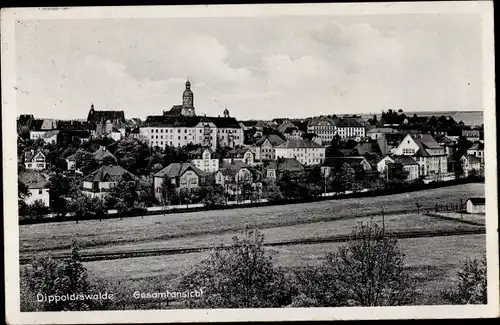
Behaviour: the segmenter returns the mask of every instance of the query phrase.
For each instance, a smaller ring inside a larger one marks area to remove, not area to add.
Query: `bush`
[[[404,305],[411,302],[414,291],[414,282],[405,271],[403,262],[404,256],[398,248],[396,239],[385,237],[382,230],[375,224],[361,224],[352,232],[352,239],[347,245],[342,247],[335,253],[328,253],[323,264],[316,268],[310,267],[298,272],[296,277],[299,287],[299,291],[311,299],[308,303],[315,303],[321,306],[387,306]]]
[[[480,259],[466,259],[462,264],[460,269],[457,273],[458,281],[458,285],[456,289],[443,292],[443,297],[454,304],[487,304],[487,269],[486,254]]]
[[[203,295],[199,300],[190,299],[186,303],[189,308],[238,308],[279,307],[291,304],[291,293],[290,282],[280,268],[275,268],[272,263],[271,257],[266,254],[263,247],[263,235],[258,231],[244,230],[241,238],[233,237],[233,244],[226,249],[222,248],[214,248],[208,257],[195,267],[195,269],[181,280],[181,287],[187,290],[205,288]]]
[[[102,307],[102,302],[95,300],[69,300],[54,302],[42,301],[44,302],[37,302],[37,295],[55,295],[88,294],[92,293],[92,287],[87,278],[87,271],[81,262],[78,247],[73,245],[71,258],[64,261],[56,261],[50,257],[46,257],[35,260],[25,269],[21,273],[21,311],[80,311],[85,310],[98,309]]]

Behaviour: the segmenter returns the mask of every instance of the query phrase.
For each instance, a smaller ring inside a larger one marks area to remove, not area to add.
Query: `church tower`
[[[188,79],[185,84],[185,90],[183,94],[182,115],[187,116],[195,116],[194,101],[194,97],[193,93],[190,88],[191,84],[189,80],[190,79]]]

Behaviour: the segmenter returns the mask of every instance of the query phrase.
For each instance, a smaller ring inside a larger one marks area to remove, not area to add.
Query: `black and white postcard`
[[[2,9],[2,109],[6,309],[9,324],[111,323],[452,318],[496,317],[499,313],[498,233],[493,20],[493,1],[461,2],[353,3],[322,4],[28,8]]]

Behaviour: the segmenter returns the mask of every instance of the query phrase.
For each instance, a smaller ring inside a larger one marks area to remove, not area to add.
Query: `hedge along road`
[[[239,231],[247,225],[263,229],[359,217],[380,214],[383,207],[385,214],[401,212],[416,212],[416,203],[422,204],[420,213],[433,208],[436,203],[443,204],[447,203],[456,204],[460,199],[465,200],[470,197],[484,195],[484,184],[472,183],[436,189],[385,196],[326,201],[278,206],[267,206],[243,209],[223,210],[137,217],[122,219],[90,220],[77,223],[67,222],[26,225],[20,226],[20,255],[42,251],[56,252],[70,248],[72,238],[77,238],[81,248],[106,247],[121,244],[132,244],[224,233]]]

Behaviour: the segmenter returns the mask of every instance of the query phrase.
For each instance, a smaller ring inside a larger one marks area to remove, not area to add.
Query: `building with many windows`
[[[280,145],[284,143],[285,141],[283,138],[276,134],[270,134],[266,135],[257,140],[254,146],[255,155],[255,159],[259,161],[274,160],[275,158],[275,147]]]
[[[200,187],[204,182],[206,174],[202,170],[190,163],[173,163],[153,175],[153,182],[155,198],[161,202],[170,199],[164,195],[168,195],[167,188],[170,188],[178,193],[182,191],[189,192]]]
[[[329,118],[318,118],[312,120],[309,124],[307,128],[308,133],[313,133],[317,135],[322,145],[323,144],[329,144],[332,140],[336,134],[336,125],[333,119]]]
[[[199,144],[205,147],[210,147],[213,151],[218,147],[234,147],[243,145],[244,137],[243,130],[237,120],[229,115],[229,110],[226,108],[223,113],[223,117],[218,117],[196,116],[189,80],[186,84],[186,90],[183,94],[183,105],[175,105],[168,111],[164,111],[163,115],[155,116],[148,116],[145,122],[141,126],[139,130],[140,137],[146,141],[152,146],[163,148],[170,146],[182,147],[188,144]]]
[[[352,118],[343,118],[336,121],[336,132],[341,139],[353,139],[357,141],[366,136],[365,131],[365,126],[356,119]]]
[[[290,139],[280,145],[275,147],[275,158],[294,158],[298,160],[301,164],[306,165],[315,165],[320,164],[324,161],[326,148],[312,141],[302,140],[294,140]]]
[[[447,155],[444,148],[438,144],[434,138],[429,134],[408,134],[401,142],[394,152],[394,155],[399,156],[403,155],[413,157],[419,165],[419,175],[437,180],[442,179],[448,171]]]
[[[215,155],[214,151],[209,148],[201,148],[201,147],[196,150],[189,153],[191,160],[190,160],[192,164],[201,170],[207,173],[214,173],[219,170],[219,159]]]

